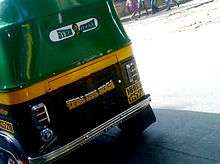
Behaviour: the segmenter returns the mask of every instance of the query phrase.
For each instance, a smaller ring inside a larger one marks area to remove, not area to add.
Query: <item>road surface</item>
[[[92,163],[97,164],[220,164],[220,147],[219,143],[220,133],[220,114],[211,114],[177,110],[169,109],[155,109],[155,113],[157,117],[157,122],[144,132],[143,135],[138,138],[126,138],[118,128],[114,128],[109,132],[101,136],[65,158],[57,162],[57,164],[63,163],[76,164]]]

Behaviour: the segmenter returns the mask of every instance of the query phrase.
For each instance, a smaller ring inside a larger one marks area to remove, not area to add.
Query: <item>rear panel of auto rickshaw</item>
[[[31,1],[25,0],[0,0],[0,140],[0,160],[13,160],[18,162],[23,160],[32,163],[42,163],[50,161],[60,157],[92,139],[99,134],[108,129],[129,119],[147,107],[149,112],[148,112],[146,127],[156,120],[149,105],[150,96],[144,94],[131,48],[131,43],[118,18],[111,0],[35,0]],[[123,130],[123,123],[121,127]]]

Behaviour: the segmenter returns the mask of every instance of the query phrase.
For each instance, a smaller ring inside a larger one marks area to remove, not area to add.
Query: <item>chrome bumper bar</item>
[[[83,135],[69,143],[64,146],[57,149],[47,154],[43,155],[42,156],[33,158],[29,157],[28,159],[30,164],[39,164],[44,163],[55,160],[56,158],[61,157],[70,152],[76,149],[90,141],[104,132],[109,129],[117,125],[122,122],[122,121],[127,119],[133,115],[134,115],[145,108],[144,107],[148,106],[151,100],[151,98],[149,95],[147,98],[135,105],[123,112],[109,120],[99,126],[95,128]]]

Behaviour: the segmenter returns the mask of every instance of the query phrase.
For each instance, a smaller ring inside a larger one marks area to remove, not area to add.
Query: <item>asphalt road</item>
[[[103,135],[76,151],[66,158],[56,163],[71,163],[82,164],[86,163],[103,164],[215,164],[220,163],[220,146],[219,142],[220,136],[220,114],[211,114],[195,112],[174,110],[175,109],[154,109],[158,121],[148,129],[144,131],[143,135],[137,138],[128,138],[122,135],[121,131],[117,128],[114,128],[107,133]]]

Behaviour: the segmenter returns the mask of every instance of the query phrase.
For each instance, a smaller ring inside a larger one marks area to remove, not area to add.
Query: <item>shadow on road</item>
[[[195,112],[160,109],[154,109],[157,117],[157,122],[148,129],[142,135],[137,138],[126,138],[118,128],[114,128],[107,133],[101,136],[70,155],[64,159],[61,159],[58,163],[74,163],[78,164],[87,163],[104,164],[177,164],[213,164],[220,163],[220,145],[219,141],[220,137],[220,114],[212,114]]]

